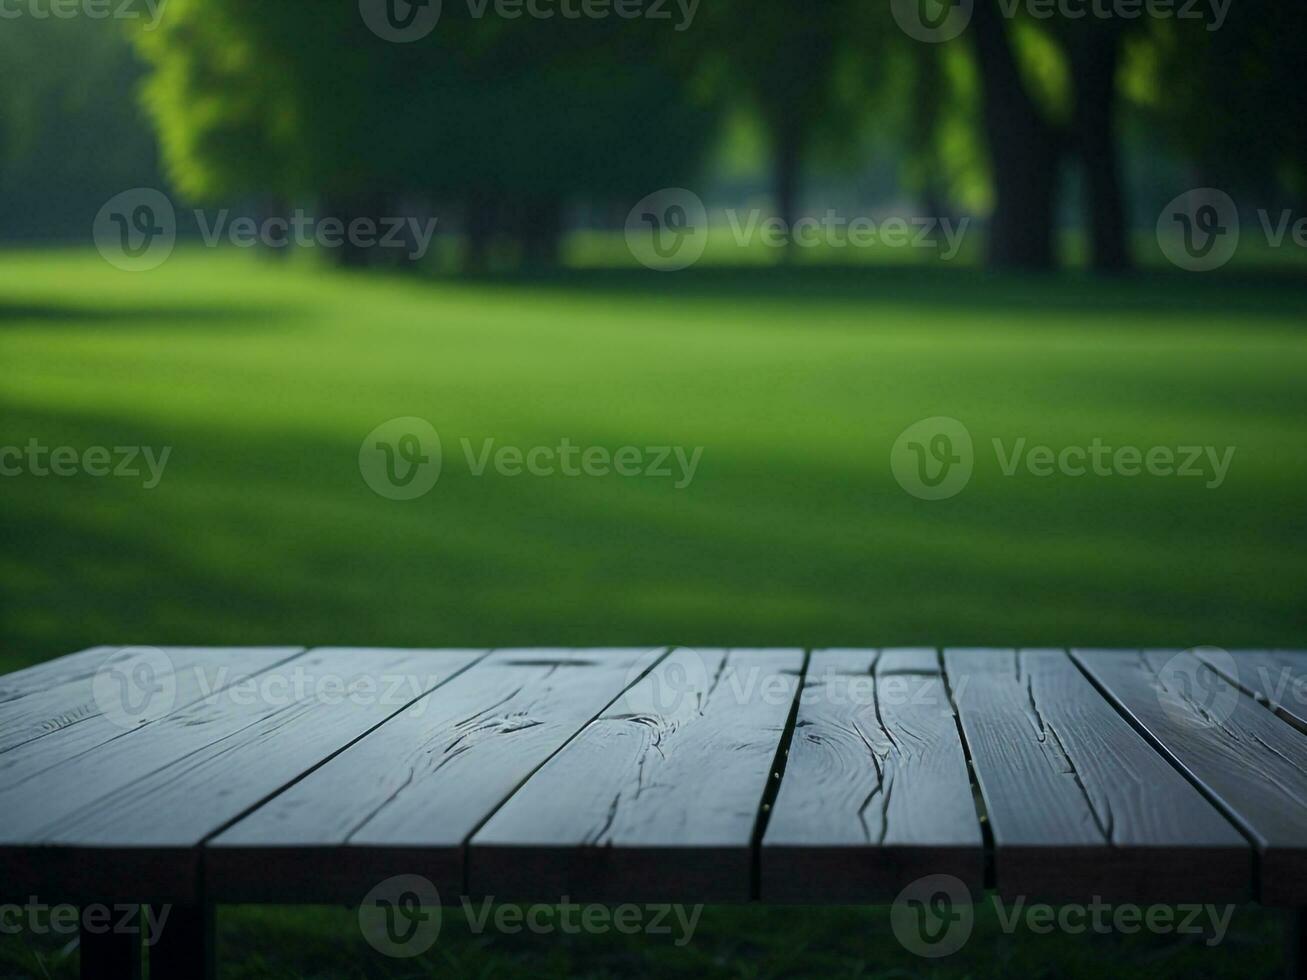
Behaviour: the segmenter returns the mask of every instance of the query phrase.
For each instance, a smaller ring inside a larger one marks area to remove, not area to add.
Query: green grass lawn
[[[1307,330],[1307,290],[1284,277],[1162,275],[1109,283],[1071,277],[1023,280],[933,268],[704,268],[673,274],[593,269],[533,280],[442,281],[331,273],[234,254],[183,251],[153,273],[125,275],[86,251],[0,254],[0,446],[172,447],[160,485],[147,491],[139,478],[1,476],[0,670],[98,643],[413,645],[1302,645],[1307,577]],[[1147,974],[1274,970],[1276,949],[1249,951],[1279,927],[1266,913],[1241,913],[1232,938],[1216,951],[1141,939],[987,938],[942,965],[913,959],[893,945],[883,913],[714,910],[693,945],[472,936],[454,924],[423,965],[376,962],[330,913],[235,911],[223,921],[232,976],[509,975],[520,973],[723,975],[1098,975],[1106,950]],[[578,446],[704,447],[691,485],[657,477],[474,476],[459,443],[555,447],[563,437]],[[1236,447],[1226,481],[1150,476],[1004,476],[992,445],[1026,444]],[[890,448],[905,426],[931,415],[962,420],[976,443],[975,475],[958,497],[931,503],[904,493],[890,472]],[[398,416],[423,416],[441,433],[443,474],[428,496],[401,503],[374,494],[359,475],[359,445],[378,424]],[[0,946],[27,974],[69,969],[50,947]]]

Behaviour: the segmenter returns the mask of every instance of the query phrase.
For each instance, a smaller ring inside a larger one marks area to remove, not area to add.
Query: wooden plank
[[[1282,650],[1238,650],[1227,652],[1218,648],[1200,647],[1191,652],[1228,681],[1240,687],[1247,693],[1273,708],[1283,718],[1302,730],[1307,732],[1307,652]]]
[[[760,899],[771,902],[866,903],[893,899],[909,883],[927,874],[953,874],[978,896],[984,889],[983,839],[962,744],[935,650],[844,650],[815,651],[808,663],[795,730],[781,784],[762,842]]]
[[[472,669],[433,692],[214,839],[205,847],[205,879],[209,895],[216,901],[356,901],[378,882],[399,874],[423,874],[450,898],[464,893],[464,845],[469,836],[540,764],[619,696],[631,676],[654,664],[663,650],[536,650],[498,650]]]
[[[95,646],[78,652],[39,663],[23,669],[0,676],[0,706],[7,710],[15,705],[21,698],[80,679],[87,679],[93,676],[107,657],[119,648],[115,646]]]
[[[22,894],[39,894],[61,900],[88,899],[195,902],[199,843],[483,655],[477,651],[393,651],[326,648],[310,652],[60,764],[18,787],[0,789],[0,882]]]
[[[472,838],[468,851],[470,892],[510,900],[558,900],[563,896],[585,901],[742,901],[751,898],[754,836],[762,803],[799,684],[804,655],[798,650],[675,651],[544,765]]]
[[[29,695],[6,707],[0,719],[0,785],[13,786],[58,763],[100,745],[169,712],[283,662],[304,651],[297,647],[261,648],[232,648],[167,647],[163,648],[107,648],[109,654],[94,673]],[[145,685],[129,677],[139,669],[144,671]]]
[[[1072,653],[1112,701],[1252,839],[1257,851],[1259,897],[1263,904],[1293,906],[1307,905],[1307,736],[1263,706],[1235,689],[1192,654],[1169,651],[1083,651]]]
[[[92,692],[95,676],[120,648],[101,647],[50,663],[52,674],[30,676],[25,684],[13,681],[14,674],[0,678],[0,753],[80,721],[85,714],[100,713]],[[76,664],[60,667],[61,661],[76,659]],[[28,670],[37,671],[45,664]]]
[[[1246,839],[1106,702],[1062,650],[947,650],[944,658],[994,839],[995,884],[1002,895],[1056,901],[1234,901],[1246,899],[1251,891],[1252,857]]]

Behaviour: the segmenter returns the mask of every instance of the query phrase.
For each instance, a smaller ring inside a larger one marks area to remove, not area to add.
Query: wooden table
[[[0,679],[0,901],[170,903],[171,923],[150,956],[154,978],[199,976],[210,969],[212,910],[216,903],[358,902],[376,883],[396,874],[422,874],[451,902],[463,895],[521,901],[884,903],[921,875],[952,874],[972,892],[1057,902],[1259,902],[1292,910],[1307,906],[1307,659],[1303,652],[959,649],[718,650],[566,649],[473,650],[104,648],[83,651]],[[87,976],[133,976],[141,944],[85,935],[83,969]]]

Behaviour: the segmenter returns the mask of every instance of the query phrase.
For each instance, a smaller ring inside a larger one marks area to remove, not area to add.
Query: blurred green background
[[[173,447],[161,479],[17,476],[5,478],[5,666],[98,643],[478,645],[895,645],[1291,645],[1300,642],[1307,535],[1301,503],[1307,423],[1307,301],[1297,287],[1157,276],[1122,282],[1019,279],[928,269],[687,270],[674,276],[608,270],[570,271],[550,278],[434,283],[395,276],[272,268],[245,255],[190,250],[135,278],[79,251],[12,254],[0,269],[3,412],[14,444]],[[1225,483],[1180,476],[1005,476],[991,440],[1013,444],[1235,447]],[[462,445],[557,446],[563,437],[580,446],[704,448],[690,485],[668,478],[474,475]],[[904,492],[889,470],[892,443],[915,420],[940,414],[963,421],[977,446],[973,480],[956,498],[930,502]],[[428,419],[441,435],[445,464],[427,496],[403,502],[376,495],[359,474],[359,447],[376,425],[403,415]]]
[[[1255,210],[1305,217],[1303,99],[1291,47],[1307,28],[1301,8],[1266,2],[1238,4],[1218,31],[1172,19],[1103,24],[1019,17],[995,35],[985,0],[961,37],[935,46],[912,40],[881,5],[704,4],[692,25],[473,19],[451,2],[431,37],[395,46],[365,30],[355,3],[170,0],[156,23],[16,18],[0,24],[0,446],[146,446],[170,453],[161,479],[39,476],[29,468],[0,478],[0,671],[100,643],[428,646],[583,645],[867,645],[1302,646],[1307,545],[1307,351],[1303,248],[1264,242]],[[1099,976],[1106,955],[1121,976],[1268,975],[1278,969],[1279,919],[1246,909],[1220,949],[1156,937],[1001,937],[990,920],[964,955],[927,965],[894,945],[883,910],[712,910],[688,949],[643,940],[475,937],[454,921],[430,959],[407,965],[368,957],[346,912],[239,910],[224,917],[222,956],[231,976],[630,975]],[[191,211],[281,217],[302,206],[318,216],[435,215],[436,247],[418,263],[377,251],[205,248]],[[974,222],[956,260],[932,250],[740,247],[729,233],[724,209],[768,215],[931,216]],[[460,443],[703,448],[694,478],[473,475]],[[992,443],[1235,448],[1228,478],[1003,474]],[[1246,232],[1230,265],[1206,275],[1172,267],[1153,229],[1167,200],[1208,185],[1237,200]],[[90,228],[105,201],[131,187],[161,188],[178,207],[178,249],[158,269],[125,273],[95,249]],[[675,274],[641,268],[622,233],[631,205],[670,185],[702,197],[712,226],[703,260]],[[976,445],[975,473],[963,493],[934,503],[905,492],[890,470],[892,446],[908,425],[938,415],[962,421]],[[390,500],[368,488],[358,462],[365,437],[389,418],[428,419],[445,448],[440,482],[415,501]],[[0,941],[0,976],[71,976],[76,956],[35,936]]]

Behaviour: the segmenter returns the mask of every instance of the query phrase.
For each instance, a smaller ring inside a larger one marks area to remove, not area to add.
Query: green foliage
[[[1214,183],[1263,190],[1278,183],[1301,197],[1307,194],[1307,86],[1303,85],[1301,43],[1307,35],[1307,5],[1281,0],[1243,0],[1232,4],[1221,30],[1207,31],[1201,22],[1162,22],[1150,34],[1156,52],[1136,63],[1135,93],[1140,96],[1151,122]]]
[[[140,73],[124,36],[116,23],[85,18],[66,20],[19,17],[0,21],[0,239],[15,238],[54,240],[67,237],[86,238],[96,213],[105,200],[126,188],[158,182],[155,151],[148,124],[130,96]]]
[[[642,194],[693,171],[712,132],[713,116],[690,100],[684,84],[657,57],[650,26],[622,22],[473,20],[465,10],[450,4],[436,31],[419,43],[390,45],[367,31],[354,4],[286,0],[273,6],[254,0],[175,0],[166,29],[138,40],[154,69],[146,93],[177,183],[192,194],[212,196],[266,192],[287,196],[418,193],[455,201],[476,194],[557,199],[582,193],[603,198]]]

